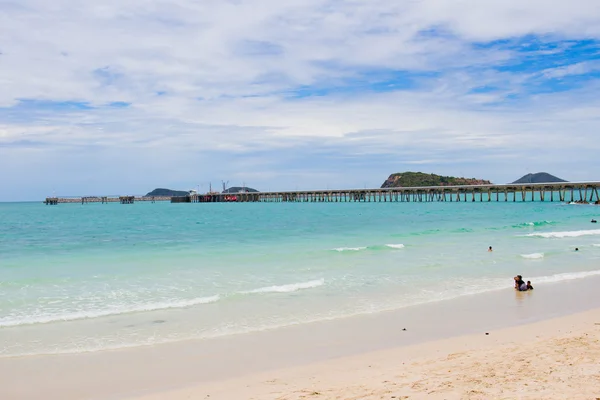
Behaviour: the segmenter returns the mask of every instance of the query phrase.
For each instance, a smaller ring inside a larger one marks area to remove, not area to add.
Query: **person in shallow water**
[[[514,277],[515,285],[515,290],[520,291],[524,291],[533,290],[533,286],[531,285],[531,281],[528,281],[526,284],[523,280],[521,275],[518,275]]]
[[[514,277],[515,285],[515,289],[521,291],[524,284],[526,288],[526,286],[525,282],[523,280],[521,275],[518,275]]]
[[[492,252],[493,251],[492,246],[489,246],[488,251],[488,252]]]

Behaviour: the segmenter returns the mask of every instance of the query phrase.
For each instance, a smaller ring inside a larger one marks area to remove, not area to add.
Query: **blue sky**
[[[390,173],[409,170],[481,178],[504,184],[530,172],[546,171],[570,180],[599,180],[600,72],[600,17],[595,0],[578,0],[553,5],[546,1],[478,0],[365,1],[313,0],[202,1],[182,0],[145,2],[143,7],[112,0],[99,3],[70,0],[8,0],[0,5],[0,201],[39,200],[49,195],[142,194],[156,187],[183,189],[219,185],[222,180],[266,190],[378,187]]]

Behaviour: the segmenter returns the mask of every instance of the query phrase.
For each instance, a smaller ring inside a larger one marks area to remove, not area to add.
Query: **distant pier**
[[[522,202],[531,201],[552,202],[556,201],[592,204],[600,204],[600,198],[599,194],[600,182],[589,182],[567,183],[483,185],[381,188],[379,189],[358,189],[303,191],[259,192],[192,194],[186,196],[168,197],[143,197],[125,196],[115,197],[47,198],[44,204],[53,205],[61,203],[90,203],[95,202],[102,203],[119,202],[123,204],[132,204],[139,201],[169,201],[173,203],[272,202],[493,202]]]
[[[136,202],[149,202],[153,203],[159,201],[171,201],[171,197],[165,196],[117,196],[113,197],[109,196],[86,196],[82,197],[49,197],[45,199],[44,204],[49,205],[55,205],[63,203],[78,203],[82,204],[93,203],[99,203],[104,204],[109,203],[132,204]]]

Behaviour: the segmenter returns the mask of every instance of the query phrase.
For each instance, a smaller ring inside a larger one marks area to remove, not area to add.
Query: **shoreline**
[[[76,336],[70,343],[67,338],[62,342],[74,344],[69,348],[54,346],[40,347],[34,351],[16,352],[14,344],[26,343],[40,337],[43,330],[52,337],[61,337],[66,333],[75,332],[82,336],[95,333],[100,337],[105,333],[117,328],[126,333],[130,327],[144,327],[152,330],[144,333],[153,335],[162,334],[165,327],[179,327],[182,321],[193,323],[201,318],[225,314],[238,304],[225,301],[211,301],[221,295],[200,298],[207,301],[201,309],[192,307],[153,309],[147,312],[129,312],[71,319],[53,320],[43,323],[34,323],[19,325],[6,325],[0,327],[0,342],[5,341],[5,354],[0,354],[0,360],[7,358],[15,359],[36,356],[74,355],[85,353],[100,353],[112,351],[134,351],[138,349],[166,346],[179,343],[217,340],[276,331],[283,331],[307,325],[334,324],[338,321],[347,321],[365,318],[370,321],[385,316],[408,316],[408,320],[416,318],[414,311],[441,308],[453,311],[449,305],[454,305],[454,309],[469,308],[471,298],[483,299],[494,298],[498,301],[506,301],[506,292],[511,290],[512,280],[504,279],[505,286],[500,287],[496,278],[489,286],[470,286],[468,291],[448,293],[444,297],[434,293],[428,298],[423,297],[420,302],[406,304],[357,309],[345,314],[319,315],[313,319],[302,319],[290,320],[280,324],[249,326],[227,331],[214,330],[211,332],[174,338],[170,340],[151,340],[145,341],[137,339],[120,342],[121,337],[114,335],[117,340],[110,341],[104,340],[101,345],[91,346],[81,344]],[[542,285],[553,291],[557,284],[564,285],[586,285],[590,279],[596,279],[600,285],[600,270],[580,270],[539,277],[526,277],[532,279],[535,287]],[[550,317],[558,314],[547,314],[567,306],[559,315],[582,310],[578,304],[553,304],[554,298],[548,298],[552,307],[544,307],[537,303],[537,312],[532,312],[531,320]],[[253,311],[255,305],[245,304],[246,310]],[[536,291],[535,299],[545,295],[544,292]],[[469,332],[455,332],[454,335]],[[223,295],[223,299],[227,299],[228,295]]]
[[[515,292],[511,289],[470,296],[380,313],[312,323],[265,331],[203,340],[191,340],[152,346],[88,353],[17,357],[0,359],[0,372],[8,383],[2,386],[3,398],[34,399],[42,395],[64,399],[95,398],[99,399],[128,398],[145,393],[158,393],[198,385],[204,386],[251,376],[255,374],[279,371],[381,352],[433,343],[483,332],[494,332],[511,326],[528,324],[600,308],[600,297],[595,295],[600,276],[586,278],[560,283],[539,284],[533,292]]]

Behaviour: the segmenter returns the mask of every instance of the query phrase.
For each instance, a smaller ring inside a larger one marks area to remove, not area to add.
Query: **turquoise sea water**
[[[539,288],[557,282],[600,274],[600,227],[589,222],[600,215],[598,206],[546,203],[477,203],[281,203],[201,204],[137,203],[132,205],[102,204],[44,206],[40,203],[0,203],[0,356],[89,351],[242,333],[390,309],[512,287],[512,276],[521,274]]]

